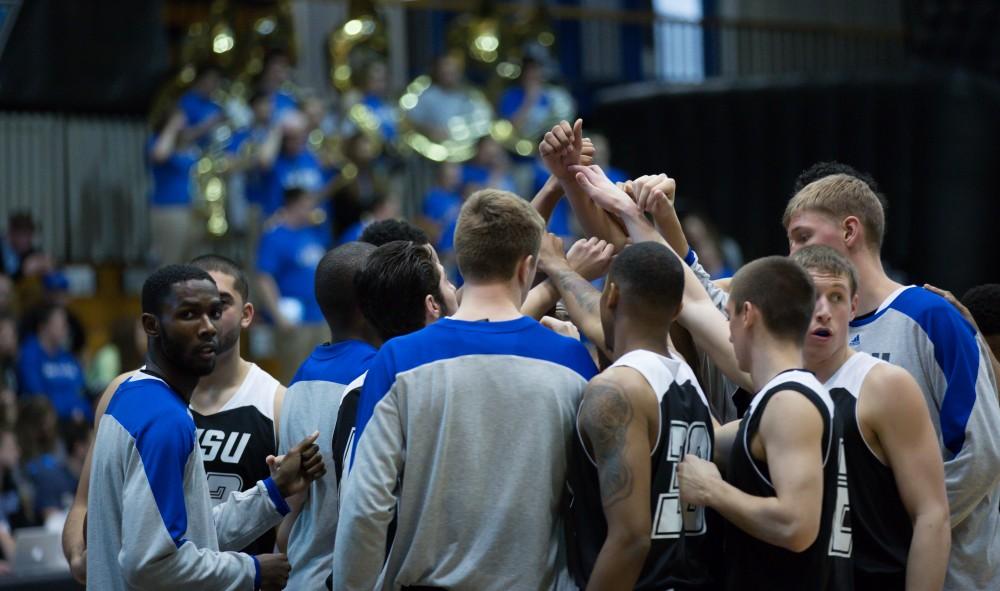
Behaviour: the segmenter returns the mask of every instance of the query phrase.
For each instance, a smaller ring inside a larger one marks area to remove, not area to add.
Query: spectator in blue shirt
[[[463,191],[467,194],[486,188],[493,188],[516,193],[517,186],[510,171],[510,158],[501,145],[489,136],[485,136],[479,140],[475,157],[462,166],[462,177]]]
[[[147,144],[147,155],[152,177],[152,185],[150,199],[150,214],[151,248],[155,264],[165,264],[178,263],[187,259],[189,246],[199,238],[193,230],[195,225],[192,219],[192,203],[194,192],[192,172],[199,155],[198,150],[186,140],[183,133],[187,125],[186,115],[179,108],[168,115]]]
[[[545,68],[542,63],[529,57],[524,59],[518,85],[509,88],[501,96],[498,107],[499,115],[503,118],[509,120],[521,137],[536,140],[547,128],[562,119],[571,120],[575,107],[569,93],[560,87],[547,84]]]
[[[298,102],[286,89],[290,79],[291,61],[289,55],[282,50],[276,49],[271,51],[265,56],[260,76],[257,85],[258,89],[271,97],[273,106],[272,117],[275,122],[280,122],[287,113],[294,112],[298,107]]]
[[[257,236],[254,230],[260,226],[260,207],[266,197],[267,189],[264,172],[258,165],[262,148],[272,133],[272,123],[273,103],[271,95],[258,91],[251,96],[249,103],[252,117],[249,125],[234,131],[225,148],[232,159],[232,165],[229,177],[229,194],[228,213],[231,227],[236,230],[251,230],[251,240],[255,246]]]
[[[315,269],[329,247],[330,235],[311,223],[316,200],[303,189],[288,189],[285,194],[285,203],[277,218],[278,224],[262,236],[259,246],[257,260],[262,303],[278,329],[279,355],[282,373],[278,378],[286,384],[298,366],[316,345],[329,339],[324,318],[315,296]]]
[[[398,112],[396,108],[396,103],[388,94],[388,73],[385,63],[381,61],[374,61],[368,65],[364,74],[363,93],[360,103],[366,107],[379,123],[379,133],[385,142],[394,142],[398,133]]]
[[[218,91],[221,80],[221,71],[216,65],[207,64],[198,68],[195,78],[190,89],[182,95],[178,102],[178,106],[185,116],[186,126],[184,130],[185,140],[192,142],[204,147],[210,143],[211,139],[210,134],[226,118],[223,108],[213,100],[213,95]]]
[[[457,217],[463,201],[462,196],[461,169],[459,164],[445,162],[440,164],[437,173],[437,182],[424,197],[421,210],[422,217],[421,224],[430,234],[432,241],[438,240],[441,236],[442,231]]]
[[[328,200],[332,187],[333,175],[331,171],[324,171],[317,156],[310,149],[307,142],[307,121],[298,111],[286,114],[262,150],[259,163],[263,176],[262,181],[264,188],[261,205],[262,214],[267,218],[271,217],[282,205],[283,196],[287,190],[293,188],[302,189],[317,201],[323,203],[329,217],[332,212]]]
[[[50,400],[60,419],[93,418],[92,409],[85,395],[85,377],[79,362],[68,350],[69,328],[65,309],[58,306],[45,306],[36,316],[38,324],[35,333],[27,336],[21,346],[18,362],[18,383],[21,396],[42,394]]]

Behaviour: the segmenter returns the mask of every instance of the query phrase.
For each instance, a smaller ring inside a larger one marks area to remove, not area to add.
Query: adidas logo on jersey
[[[202,450],[205,462],[211,462],[218,458],[221,462],[235,464],[239,463],[251,437],[250,433],[231,432],[227,434],[220,430],[210,429],[206,430],[196,429],[196,438]]]
[[[851,347],[856,347],[860,346],[860,335],[855,334],[851,339],[849,345]]]

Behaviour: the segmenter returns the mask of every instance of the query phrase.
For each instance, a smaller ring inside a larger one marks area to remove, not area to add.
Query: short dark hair
[[[374,222],[366,227],[359,238],[359,241],[364,242],[380,247],[390,242],[399,241],[407,241],[422,245],[429,244],[429,238],[423,230],[406,220],[389,219]]]
[[[441,275],[429,246],[409,241],[394,241],[379,247],[371,254],[355,280],[356,289],[364,316],[383,340],[410,333],[423,328],[425,320],[425,298],[429,293],[439,302],[443,302],[443,296],[440,290]]]
[[[981,332],[985,336],[1000,335],[1000,284],[993,283],[976,286],[968,290],[961,299],[962,303],[968,308]]]
[[[808,184],[825,177],[840,174],[851,176],[864,182],[878,198],[884,209],[887,205],[886,198],[881,192],[877,183],[869,173],[860,171],[849,165],[835,161],[821,161],[814,164],[801,172],[796,178],[793,185],[793,195],[797,193]]]
[[[459,270],[467,282],[508,281],[512,278],[519,263],[526,256],[537,256],[545,226],[545,222],[529,202],[512,193],[496,189],[484,189],[471,194],[461,208],[455,232],[454,245]]]
[[[291,207],[301,200],[308,196],[309,193],[303,187],[290,187],[283,190],[283,205],[286,207]]]
[[[142,313],[147,313],[159,317],[164,303],[171,296],[173,285],[194,280],[206,280],[214,284],[214,280],[205,270],[191,265],[175,265],[165,266],[153,272],[144,282],[141,295]]]
[[[228,275],[234,279],[234,286],[244,303],[249,302],[249,284],[245,273],[238,263],[224,256],[216,254],[205,254],[196,257],[190,261],[190,264],[207,272],[219,272]]]
[[[354,279],[376,247],[369,244],[360,242],[348,242],[328,251],[318,264],[315,273],[315,296],[324,317],[331,331],[334,335],[342,329],[349,327],[356,318],[359,305]]]
[[[854,266],[849,260],[834,249],[825,245],[814,244],[803,247],[794,253],[791,258],[808,272],[813,270],[847,278],[849,284],[851,297],[858,292],[858,277]]]
[[[800,265],[788,257],[778,256],[769,256],[754,261],[741,268],[733,277],[730,297],[738,315],[746,302],[752,303],[760,312],[764,323],[769,332],[780,339],[793,342],[802,346],[815,308],[815,289],[810,276]]]
[[[28,211],[13,211],[8,217],[8,227],[10,231],[15,231],[19,230],[26,231],[32,231],[36,230],[36,225],[32,214]]]
[[[630,298],[636,298],[645,310],[664,313],[673,316],[682,300],[684,287],[684,272],[681,261],[664,245],[653,242],[642,242],[626,248],[616,257],[609,270],[608,280],[618,285],[621,292]]]

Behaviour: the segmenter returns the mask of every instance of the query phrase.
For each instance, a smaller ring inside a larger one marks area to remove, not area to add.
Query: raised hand
[[[593,165],[596,154],[596,150],[590,138],[582,138],[582,146],[579,160],[579,164],[586,166]]]
[[[542,238],[538,259],[539,259],[538,265],[541,270],[547,274],[551,274],[551,272],[556,266],[567,263],[562,240],[557,236],[551,233],[545,233]]]
[[[270,469],[272,478],[283,497],[288,497],[304,490],[313,481],[323,476],[326,471],[322,456],[315,442],[319,435],[317,431],[301,441],[286,454],[276,457],[272,455],[267,456],[266,461]]]
[[[573,244],[566,255],[570,267],[590,282],[606,274],[613,259],[614,251],[614,245],[598,238],[592,237],[588,239],[581,239]]]
[[[567,121],[562,121],[546,133],[539,145],[539,153],[547,170],[558,179],[565,180],[572,178],[569,167],[579,164],[583,150],[582,119],[577,119],[572,126]]]
[[[674,205],[674,201],[676,189],[676,181],[664,174],[645,175],[627,183],[639,209],[652,214],[657,217],[667,214]]]
[[[637,214],[639,211],[635,202],[622,190],[608,179],[603,170],[598,165],[584,166],[577,165],[569,167],[578,184],[587,196],[600,207],[610,213],[621,216]]]

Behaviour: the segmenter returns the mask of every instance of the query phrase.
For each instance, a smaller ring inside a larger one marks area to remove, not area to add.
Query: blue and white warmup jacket
[[[920,287],[906,286],[893,293],[872,313],[856,318],[850,325],[850,347],[902,367],[914,377],[924,393],[943,453],[946,485],[951,515],[952,539],[950,560],[944,588],[948,590],[983,589],[1000,589],[1000,513],[996,510],[1000,497],[1000,407],[997,403],[997,384],[984,342],[971,325],[944,299]]]
[[[256,557],[229,550],[242,548],[279,523],[289,507],[270,478],[243,492],[233,492],[225,502],[212,509],[200,446],[196,443],[194,422],[183,399],[162,380],[141,371],[121,385],[114,394],[99,427],[93,448],[87,526],[87,588],[100,590],[153,589],[250,590],[260,586],[260,571]]]

